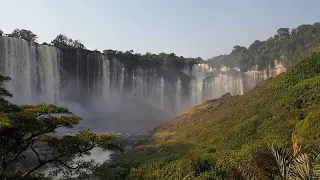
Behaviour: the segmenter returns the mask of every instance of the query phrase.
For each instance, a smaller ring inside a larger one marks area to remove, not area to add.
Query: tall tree
[[[57,35],[55,39],[50,42],[54,45],[54,46],[62,48],[66,48],[70,47],[70,42],[69,38],[66,35],[60,34],[58,35]]]
[[[55,39],[51,41],[52,44],[57,47],[64,48],[71,48],[82,49],[86,49],[86,47],[82,44],[80,40],[74,40],[70,38],[69,39],[66,35],[60,34],[58,35],[57,35]]]
[[[9,37],[20,38],[20,29],[15,29],[12,33],[8,34]]]
[[[32,31],[24,29],[23,28],[20,32],[20,38],[30,42],[36,42],[37,40],[37,35],[32,32]]]
[[[85,49],[86,47],[82,44],[80,40],[76,40],[74,41],[73,41],[72,45],[74,48],[81,49]]]
[[[32,31],[24,29],[15,29],[12,33],[7,36],[17,38],[22,39],[23,39],[30,42],[36,42],[38,37],[37,36],[37,35],[32,32]]]
[[[277,31],[278,34],[280,38],[288,38],[290,35],[290,29],[288,28],[279,28]]]
[[[95,134],[89,130],[81,131],[75,135],[65,135],[61,137],[54,136],[54,133],[57,128],[71,128],[80,122],[81,118],[71,113],[68,109],[59,106],[42,104],[38,105],[17,105],[5,100],[13,95],[2,87],[4,82],[11,78],[0,76],[0,180],[8,179],[12,178],[21,179],[29,177],[41,177],[41,173],[37,172],[40,168],[50,164],[72,172],[77,172],[90,167],[88,162],[73,162],[74,157],[81,157],[85,155],[89,155],[91,150],[96,147],[101,147],[105,149],[119,149],[119,147],[111,143],[115,136],[108,134]],[[18,171],[12,171],[16,163],[29,162],[27,168],[19,168]]]

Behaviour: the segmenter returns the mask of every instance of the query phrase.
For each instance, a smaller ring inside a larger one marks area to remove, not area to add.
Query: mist
[[[285,71],[281,63],[275,62],[277,69],[268,69],[259,71],[255,68],[247,72],[242,72],[228,68],[220,69],[214,69],[205,63],[199,64],[175,66],[166,64],[149,67],[126,67],[122,61],[116,58],[108,59],[106,55],[99,52],[82,49],[58,48],[52,46],[40,45],[22,40],[3,36],[0,40],[0,73],[13,79],[6,84],[6,88],[15,96],[10,100],[19,104],[34,104],[45,103],[62,105],[67,107],[76,115],[80,116],[84,119],[73,129],[67,131],[76,131],[86,129],[90,129],[95,132],[100,133],[146,133],[168,119],[178,115],[184,110],[213,98],[218,98],[229,91],[232,95],[243,94],[269,77],[275,76]]]
[[[9,100],[18,104],[37,104],[42,103],[62,105],[66,107],[77,116],[81,116],[83,120],[73,128],[61,128],[57,130],[56,135],[74,134],[80,131],[89,129],[96,133],[129,133],[137,135],[147,135],[156,127],[173,117],[178,115],[186,109],[204,102],[209,99],[218,98],[229,91],[233,95],[242,94],[268,78],[275,76],[285,71],[281,63],[275,62],[277,69],[268,69],[259,71],[255,69],[245,72],[228,68],[222,69],[215,69],[206,64],[197,64],[177,67],[165,64],[160,66],[144,68],[140,67],[128,68],[118,59],[107,59],[103,53],[80,49],[60,49],[55,47],[30,43],[20,39],[5,37],[0,37],[0,73],[13,79],[4,85],[14,96]],[[101,151],[101,149],[94,149],[91,156],[86,158],[105,161],[109,159],[109,152]]]

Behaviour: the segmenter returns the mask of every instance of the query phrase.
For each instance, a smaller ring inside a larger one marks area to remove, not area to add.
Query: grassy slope
[[[310,144],[320,141],[320,53],[315,53],[310,56],[304,58],[296,63],[288,72],[269,80],[262,85],[258,86],[246,94],[241,96],[234,96],[225,101],[208,102],[197,106],[188,110],[180,116],[162,125],[156,133],[154,141],[143,148],[144,150],[124,155],[121,161],[121,167],[127,164],[125,173],[128,179],[180,179],[195,171],[199,165],[193,165],[200,159],[223,166],[223,169],[228,169],[232,167],[236,167],[240,160],[244,161],[250,159],[249,154],[258,147],[274,142],[285,145],[289,142],[292,132],[296,133],[306,144]],[[206,179],[216,175],[208,175],[211,171],[199,170],[200,173],[193,173],[189,177],[192,179]]]

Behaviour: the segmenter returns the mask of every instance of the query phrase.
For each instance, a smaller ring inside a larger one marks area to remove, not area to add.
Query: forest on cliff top
[[[148,52],[144,54],[136,53],[132,50],[122,51],[108,49],[103,51],[104,55],[110,60],[114,59],[114,58],[122,62],[125,66],[125,67],[130,69],[138,67],[150,67],[166,65],[172,65],[176,66],[183,67],[187,65],[192,65],[202,63],[207,63],[203,59],[199,57],[195,58],[189,57],[178,56],[174,53],[163,53],[155,54]],[[56,48],[68,49],[87,50],[85,45],[78,39],[74,40],[75,39],[70,38],[63,34],[59,34],[49,43],[44,42],[43,45],[48,45],[58,47]],[[37,43],[38,35],[34,34],[31,30],[21,29],[15,29],[11,33],[5,34],[0,28],[0,36],[5,36],[13,38],[22,39],[29,42],[33,43]]]
[[[288,67],[294,63],[299,58],[306,55],[314,49],[319,48],[320,44],[320,23],[318,21],[312,25],[308,24],[301,25],[296,28],[291,29],[287,28],[279,28],[276,34],[268,39],[263,41],[256,40],[247,48],[243,46],[237,45],[234,46],[232,51],[230,54],[217,56],[210,59],[208,59],[210,65],[216,68],[220,68],[222,64],[223,65],[229,67],[237,67],[244,71],[250,70],[253,66],[258,65],[259,68],[264,69],[269,64],[273,65],[273,61],[277,60],[282,63],[286,67]]]
[[[207,60],[211,66],[219,69],[223,65],[229,67],[237,67],[244,71],[250,70],[253,66],[258,65],[259,69],[264,69],[269,64],[273,65],[273,61],[277,60],[282,63],[285,67],[288,67],[301,57],[306,55],[313,50],[320,46],[320,23],[317,22],[313,24],[304,24],[290,30],[289,28],[279,28],[275,35],[266,40],[256,40],[247,48],[240,45],[235,45],[230,54],[220,55]],[[122,51],[108,49],[103,52],[110,59],[115,58],[123,62],[126,67],[130,68],[141,67],[160,66],[166,64],[179,65],[177,66],[191,65],[199,63],[205,63],[207,62],[200,57],[195,58],[179,56],[173,53],[162,53],[156,54],[149,52],[144,54],[136,53],[132,50]],[[86,49],[85,45],[79,40],[74,40],[60,33],[49,45],[52,45],[61,48],[65,48]],[[23,39],[27,41],[36,42],[38,36],[29,30],[21,29],[17,29],[10,33],[6,36]],[[0,35],[5,35],[1,30],[0,31]],[[48,43],[43,44],[48,45]]]

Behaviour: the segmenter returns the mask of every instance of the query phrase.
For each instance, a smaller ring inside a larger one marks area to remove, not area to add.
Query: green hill
[[[101,177],[120,179],[122,178],[131,179],[218,179],[229,176],[234,168],[241,163],[249,162],[252,158],[251,154],[256,150],[273,142],[283,146],[288,146],[293,133],[302,140],[305,145],[311,145],[320,141],[320,51],[301,59],[285,73],[268,80],[242,96],[231,96],[227,94],[219,99],[212,100],[188,110],[181,115],[160,126],[154,136],[154,140],[148,144],[139,147],[136,151],[127,153],[119,157],[115,164],[102,166],[95,172]]]
[[[289,28],[279,28],[274,36],[262,41],[256,40],[249,46],[247,48],[239,45],[234,46],[232,52],[228,54],[218,56],[208,59],[210,65],[216,68],[220,68],[222,64],[229,67],[235,67],[239,68],[243,71],[250,70],[253,66],[258,65],[258,67],[262,69],[266,68],[270,65],[272,61],[276,60],[286,67],[290,66],[290,65],[295,63],[297,59],[306,55],[315,49],[319,49],[320,43],[320,23],[318,22],[312,24],[304,24],[290,30]]]

